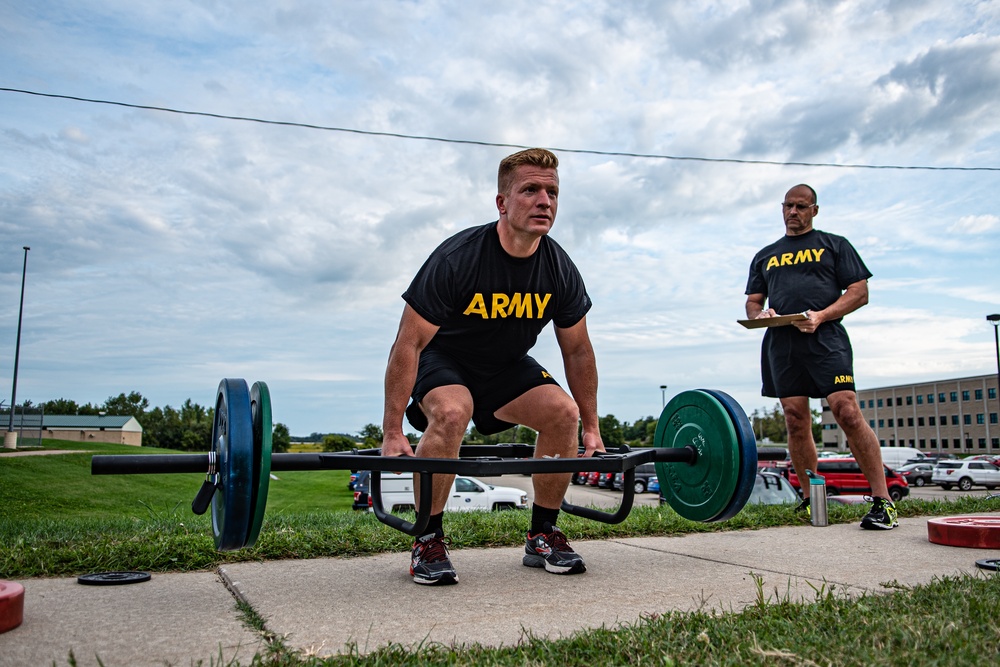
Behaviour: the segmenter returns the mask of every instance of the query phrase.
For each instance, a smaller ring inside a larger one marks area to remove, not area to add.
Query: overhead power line
[[[325,131],[433,142],[519,149],[531,148],[531,146],[515,144],[377,131],[239,116],[113,101],[3,87],[0,91],[51,98],[161,112],[219,119]],[[791,161],[779,161],[668,155],[553,147],[544,147],[555,152],[644,159],[757,165],[817,167],[853,169],[951,171],[1000,171],[1000,167],[920,166],[856,164],[844,163],[822,163]]]

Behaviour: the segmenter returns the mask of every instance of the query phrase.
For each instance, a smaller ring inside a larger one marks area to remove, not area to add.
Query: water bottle
[[[813,526],[828,526],[828,516],[827,497],[825,481],[824,477],[819,476],[810,470],[805,470],[809,479],[810,499],[810,510],[811,522]]]

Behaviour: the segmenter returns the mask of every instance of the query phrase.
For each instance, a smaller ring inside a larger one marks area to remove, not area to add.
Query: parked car
[[[517,488],[491,485],[472,477],[456,476],[450,491],[446,511],[528,509],[527,494],[522,490]],[[398,474],[382,473],[382,500],[384,509],[391,513],[414,509],[413,482],[413,473],[404,473]]]
[[[976,455],[967,457],[963,460],[984,460],[989,462],[999,467],[1000,467],[1000,455]]]
[[[853,457],[819,459],[817,465],[817,474],[824,477],[827,489],[827,496],[833,496],[843,493],[866,494],[871,494],[871,489],[859,466]],[[883,465],[890,498],[895,502],[901,499],[909,494],[908,484],[904,477],[887,466]],[[789,473],[788,478],[794,488],[801,493],[799,479],[794,470]]]
[[[801,499],[788,481],[782,475],[775,473],[758,471],[753,489],[746,504],[761,504],[770,505],[799,503]]]
[[[590,472],[578,472],[573,474],[573,477],[571,478],[572,484],[577,485],[586,485]]]
[[[799,495],[786,478],[781,474],[762,470],[758,470],[752,491],[747,501],[747,505],[754,504],[774,505],[787,504],[798,504],[801,500]],[[660,492],[660,504],[667,504],[665,497]]]
[[[589,473],[588,472],[587,485],[592,486],[598,486],[600,473],[596,471],[594,471]]]
[[[988,491],[1000,487],[1000,468],[988,461],[965,459],[961,460],[941,460],[933,470],[932,482],[939,485],[943,489],[948,490],[955,486],[962,490],[969,491],[974,485],[985,486]]]
[[[657,476],[653,476],[649,478],[647,488],[648,491],[654,493],[659,493],[660,487]]]
[[[356,483],[361,471],[352,471],[349,479],[348,486],[349,490],[354,490]]]
[[[946,459],[958,459],[956,455],[949,453],[931,452],[922,457],[912,458],[908,459],[904,464],[917,463],[925,463],[936,464],[939,460]]]
[[[909,486],[921,487],[927,484],[931,483],[933,472],[935,466],[931,463],[917,462],[919,463],[909,463],[900,467],[896,472],[900,474],[906,479]]]
[[[369,485],[370,471],[358,471],[356,479],[354,483],[354,497],[351,509],[363,511],[367,511],[370,509],[369,492]]]
[[[613,488],[615,472],[601,472],[598,476],[598,481],[597,486],[600,488],[614,489]]]
[[[635,467],[634,486],[634,493],[645,493],[648,489],[649,483],[649,479],[656,475],[655,467],[655,463],[645,463]],[[613,488],[617,490],[622,490],[624,482],[624,473],[615,473],[613,481]]]

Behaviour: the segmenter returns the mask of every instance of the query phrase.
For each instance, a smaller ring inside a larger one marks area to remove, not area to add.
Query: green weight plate
[[[269,391],[266,384],[262,382],[257,382],[252,385],[250,393],[253,433],[253,474],[254,484],[251,501],[251,520],[247,541],[244,547],[252,547],[258,539],[264,516],[269,486],[272,448],[272,421]]]
[[[212,527],[217,549],[221,551],[237,550],[246,545],[251,518],[253,481],[253,432],[249,392],[245,381],[241,379],[225,379],[219,384],[213,427],[212,446],[216,456],[218,488],[212,499]]]
[[[669,504],[678,514],[690,520],[707,522],[717,520],[729,506],[737,490],[740,465],[740,443],[729,414],[719,400],[703,391],[690,389],[675,396],[665,407],[659,418],[654,439],[654,447],[679,448],[690,446],[697,450],[697,458],[694,464],[659,462],[655,464],[663,495]]]

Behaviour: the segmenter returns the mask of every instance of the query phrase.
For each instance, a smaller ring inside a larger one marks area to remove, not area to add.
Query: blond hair
[[[508,194],[513,184],[513,173],[519,166],[528,165],[546,169],[557,169],[559,162],[557,156],[550,151],[540,148],[531,148],[509,155],[500,162],[498,173],[498,194]]]

